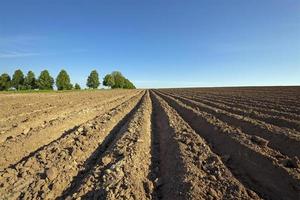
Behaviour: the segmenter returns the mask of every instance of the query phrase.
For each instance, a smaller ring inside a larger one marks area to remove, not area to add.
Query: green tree
[[[23,88],[24,80],[24,76],[23,72],[19,69],[15,71],[12,78],[12,85],[15,89],[19,90]]]
[[[99,79],[99,75],[97,71],[95,70],[93,70],[90,74],[87,80],[87,85],[89,88],[93,88],[94,89],[98,88],[100,84]]]
[[[77,82],[75,85],[75,89],[77,90],[81,90],[81,88],[79,84]]]
[[[27,75],[24,80],[24,85],[25,89],[36,89],[37,87],[35,75],[32,71],[29,71],[27,74]]]
[[[115,84],[113,76],[111,74],[107,74],[104,78],[103,83],[104,86],[107,86],[112,88],[114,85]]]
[[[113,84],[112,88],[123,88],[124,86],[125,81],[125,77],[120,73],[122,72],[116,71],[115,71],[111,73],[112,78],[113,76],[114,82],[114,86]]]
[[[51,77],[48,71],[49,70],[46,70],[42,71],[39,77],[37,82],[38,84],[38,88],[41,90],[53,90],[54,79]]]
[[[61,70],[56,79],[56,85],[58,90],[68,90],[72,89],[73,86],[72,85],[70,82],[70,78],[68,74],[65,70]]]
[[[132,82],[127,79],[125,79],[123,88],[128,89],[135,89],[135,87]]]
[[[1,91],[6,90],[8,90],[11,86],[11,79],[9,75],[5,73],[3,73],[0,77],[0,89]]]

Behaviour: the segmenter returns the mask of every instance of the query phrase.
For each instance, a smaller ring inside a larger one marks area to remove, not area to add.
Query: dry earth
[[[247,88],[206,88],[143,90],[88,91],[57,93],[0,94],[0,199],[213,199],[300,199],[300,87],[251,87]]]

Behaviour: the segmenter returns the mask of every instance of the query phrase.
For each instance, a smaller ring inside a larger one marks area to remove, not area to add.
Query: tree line
[[[18,90],[53,90],[54,82],[58,90],[69,90],[74,89],[79,90],[81,89],[80,85],[76,83],[74,86],[71,82],[70,77],[66,71],[67,70],[61,70],[54,81],[54,80],[50,73],[46,70],[41,71],[40,75],[36,79],[34,72],[30,70],[25,76],[22,70],[18,69],[13,74],[12,79],[7,73],[3,73],[0,77],[0,91],[13,89]],[[113,89],[117,88],[132,89],[136,88],[133,83],[123,76],[121,72],[115,71],[105,76],[103,81],[103,85],[109,87]],[[93,69],[87,79],[87,83],[86,84],[88,88],[95,89],[100,86],[99,75],[97,71]]]

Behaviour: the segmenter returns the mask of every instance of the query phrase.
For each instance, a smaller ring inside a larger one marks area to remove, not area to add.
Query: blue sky
[[[19,68],[26,72],[31,69],[38,75],[42,69],[48,69],[54,78],[62,68],[69,72],[73,83],[77,82],[85,86],[86,79],[91,70],[97,69],[101,77],[114,70],[119,70],[139,87],[151,88],[158,87],[219,86],[256,85],[300,85],[300,0],[185,0],[100,0],[96,1],[56,0],[25,0],[21,1],[7,0],[0,0],[0,73],[6,72],[12,74],[15,69]]]

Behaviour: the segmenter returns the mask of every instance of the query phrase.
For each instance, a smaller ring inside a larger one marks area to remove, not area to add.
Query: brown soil
[[[203,88],[148,90],[131,90],[89,91],[57,93],[13,94],[0,94],[0,152],[0,199],[276,199],[300,199],[300,122],[300,87],[250,87],[248,88]]]

